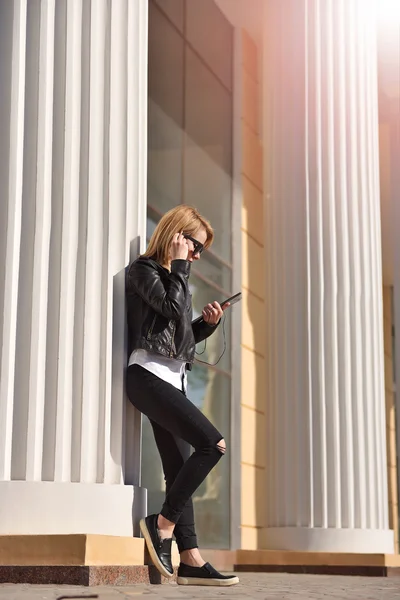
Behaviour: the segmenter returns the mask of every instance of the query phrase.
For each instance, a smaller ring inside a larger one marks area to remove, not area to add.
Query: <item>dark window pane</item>
[[[232,97],[221,84],[196,56],[192,51],[188,49],[186,67],[186,131],[184,153],[184,185],[183,194],[184,202],[195,206],[210,220],[216,234],[213,249],[216,254],[228,262],[231,260],[231,207],[232,185],[231,175],[232,169]]]
[[[232,29],[212,0],[188,0],[187,32],[196,53],[183,41],[184,0],[151,0],[149,4],[149,106],[148,123],[148,200],[147,235],[149,239],[161,215],[181,202],[195,205],[212,223],[216,236],[212,251],[204,253],[201,260],[194,263],[190,281],[193,297],[194,316],[199,315],[204,305],[213,300],[221,301],[232,292],[231,245],[232,224],[231,211],[232,181],[232,106],[231,87],[232,65]],[[230,429],[231,372],[231,312],[239,307],[232,307],[225,315],[226,352],[216,368],[197,363],[189,374],[189,397],[219,429],[229,445]],[[204,546],[228,549],[230,536],[230,462],[222,459],[194,496],[197,530]],[[159,512],[165,496],[165,488],[161,465],[149,422],[145,417],[143,424],[142,484],[148,490],[148,512]],[[207,340],[207,349],[200,359],[214,364],[222,353],[224,342],[222,323],[216,333]],[[197,350],[201,352],[204,344],[199,344]]]
[[[180,127],[156,104],[150,98],[148,106],[148,203],[163,213],[180,203],[182,199],[182,145],[183,133]]]
[[[185,146],[184,173],[184,184],[183,197],[186,204],[196,206],[201,213],[210,221],[215,233],[214,241],[212,247],[212,252],[227,262],[231,262],[232,213],[231,206],[232,184],[231,178],[217,163],[213,161],[208,153],[193,143]]]
[[[183,31],[184,15],[184,0],[155,0],[156,4],[162,9],[181,32]]]
[[[183,111],[183,40],[165,16],[151,2],[149,21],[149,94],[148,117],[148,203],[164,212],[181,202],[182,143]]]
[[[206,343],[202,342],[197,345],[196,352],[201,354],[196,354],[196,358],[212,366],[216,366],[220,369],[230,372],[231,365],[230,348],[231,320],[231,308],[228,308],[220,325],[213,335],[208,338]],[[213,288],[209,286],[193,274],[190,280],[190,285],[193,298],[193,318],[200,316],[205,305],[216,300],[223,300],[220,294],[215,292]],[[226,348],[224,354],[224,339],[226,344]],[[217,366],[214,364],[220,359]]]
[[[188,145],[194,144],[201,147],[225,172],[231,175],[232,171],[232,96],[219,82],[191,50],[187,47],[186,62],[185,126]]]
[[[210,253],[212,252],[205,251],[202,256],[201,260],[195,262],[191,273],[198,274],[220,288],[221,290],[215,290],[216,300],[220,302],[222,295],[224,298],[228,295],[232,295],[232,269],[220,262],[220,260],[215,256]],[[211,249],[215,250],[214,245]]]
[[[224,456],[207,477],[193,497],[196,521],[196,527],[201,537],[202,546],[210,548],[228,548],[230,537],[230,468],[229,461]],[[226,441],[228,449],[230,445],[230,405],[231,383],[230,377],[196,364],[190,374],[188,396],[202,411],[218,429]]]
[[[179,127],[183,128],[183,57],[184,43],[182,38],[157,7],[152,2],[149,6],[149,46],[148,89],[149,98],[167,115],[172,118]]]
[[[229,548],[230,518],[229,506],[230,488],[229,461],[221,460],[197,491],[194,498],[197,531],[201,537],[203,545],[212,548]],[[230,412],[231,380],[230,376],[203,365],[196,363],[188,374],[188,397],[210,420],[219,430],[229,446],[230,442]],[[148,513],[159,512],[164,500],[165,487],[161,463],[154,440],[152,430],[148,419],[144,417],[142,432],[142,486],[148,489]],[[199,315],[202,308],[215,294],[213,289],[202,282],[193,274],[190,281],[193,298],[194,317]],[[223,328],[221,323],[219,330],[207,340],[207,350],[199,359],[214,363],[219,357],[223,348]],[[231,313],[229,308],[226,314],[225,329],[227,347],[224,355],[217,368],[229,372],[231,348],[230,334],[231,326]],[[150,209],[148,217],[149,231],[153,230],[157,219]],[[204,343],[197,346],[198,351],[202,350]]]
[[[210,473],[193,497],[197,532],[204,547],[213,548],[229,548],[230,540],[230,462],[224,457]],[[229,449],[230,441],[230,407],[231,381],[230,377],[199,365],[195,365],[189,376],[188,398],[201,409],[222,434]],[[164,501],[165,495],[165,485],[161,462],[154,439],[152,429],[148,419],[144,417],[142,429],[142,478],[141,485],[148,490],[148,513],[158,513]]]
[[[213,71],[230,90],[232,89],[232,68],[233,46],[233,28],[213,0],[187,0],[186,7],[186,32],[188,41],[202,57]]]

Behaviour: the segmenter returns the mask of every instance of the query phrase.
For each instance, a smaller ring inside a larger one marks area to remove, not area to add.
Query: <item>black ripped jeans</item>
[[[224,438],[197,407],[179,390],[139,365],[131,365],[127,372],[127,391],[129,399],[135,407],[149,418],[161,458],[166,482],[166,497],[160,514],[176,524],[174,532],[179,552],[197,547],[192,499],[193,494],[220,459],[225,449],[218,444]],[[191,446],[195,451],[191,454]]]

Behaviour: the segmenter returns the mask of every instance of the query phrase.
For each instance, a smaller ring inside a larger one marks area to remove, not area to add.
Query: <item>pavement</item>
[[[389,600],[400,599],[400,577],[387,578],[339,576],[277,574],[255,574],[245,573],[240,575],[240,584],[228,588],[184,586],[179,586],[174,583],[159,585],[138,584],[124,587],[90,587],[0,584],[0,600],[55,600],[61,596],[82,598],[97,595],[98,600],[132,600],[143,597],[147,600],[169,600],[198,599],[219,600],[224,598],[235,600],[337,600],[341,599],[352,600]]]

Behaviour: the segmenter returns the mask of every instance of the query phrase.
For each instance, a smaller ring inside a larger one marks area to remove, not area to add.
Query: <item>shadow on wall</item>
[[[141,415],[130,402],[126,394],[126,372],[130,350],[127,323],[126,280],[126,276],[129,265],[128,265],[113,276],[113,302],[112,331],[112,373],[111,432],[122,426],[124,433],[121,442],[117,432],[115,436],[111,435],[111,455],[116,464],[122,464],[122,476],[124,484],[136,487],[140,486],[141,448]],[[133,536],[139,536],[139,520],[144,516],[146,509],[146,496],[135,497],[134,492],[132,510]],[[140,248],[140,235],[130,242],[130,257],[129,264],[138,257]],[[120,412],[120,406],[124,408],[121,416]],[[119,401],[122,395],[123,403]]]

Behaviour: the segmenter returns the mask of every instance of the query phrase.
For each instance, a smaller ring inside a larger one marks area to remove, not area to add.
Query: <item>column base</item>
[[[127,485],[119,485],[71,483],[8,481],[0,483],[0,535],[35,535],[74,534],[93,534],[117,536],[128,536],[139,535],[138,522],[146,513],[147,491],[143,488]]]
[[[324,552],[357,553],[361,554],[370,553],[394,554],[394,534],[392,530],[350,529],[318,528],[286,527],[280,528],[265,528],[265,535],[264,548],[272,550],[281,550],[301,552]]]
[[[92,586],[97,585],[128,585],[136,583],[163,583],[169,580],[163,578],[152,564],[142,538],[93,535],[10,535],[0,537],[0,583],[12,583]],[[175,568],[179,565],[179,554],[174,541],[172,549],[172,562]]]
[[[141,583],[148,584],[159,584],[168,583],[172,580],[162,577],[154,566],[137,566],[0,566],[0,583],[17,584],[56,585],[97,586],[123,586]]]
[[[246,572],[289,573],[357,576],[382,577],[396,576],[400,575],[400,555],[393,554],[351,553],[325,552],[299,552],[275,550],[236,550],[236,556],[235,571]]]
[[[147,555],[143,538],[94,535],[16,535],[0,536],[0,566],[43,566],[47,567],[54,566],[127,566],[148,564]]]

